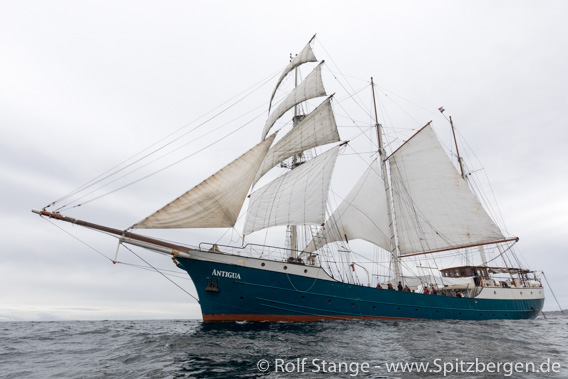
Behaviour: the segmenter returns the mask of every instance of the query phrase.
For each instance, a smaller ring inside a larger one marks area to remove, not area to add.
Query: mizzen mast
[[[465,180],[465,175],[463,166],[462,159],[459,153],[459,149],[455,133],[455,128],[453,124],[452,118],[450,115],[449,120],[451,125],[453,136],[454,141],[456,149],[457,158],[460,168],[461,175]]]

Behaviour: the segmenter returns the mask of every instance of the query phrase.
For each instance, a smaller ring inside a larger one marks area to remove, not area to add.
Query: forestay
[[[399,246],[402,255],[413,253],[463,247],[481,243],[493,242],[504,238],[501,232],[485,211],[479,201],[471,191],[466,181],[461,177],[444,151],[430,125],[427,125],[404,144],[389,157],[395,215]]]
[[[292,170],[252,193],[248,210],[243,234],[247,235],[253,232],[269,227],[283,225],[322,224],[325,219],[325,212],[330,181],[334,165],[338,154],[339,145]]]
[[[311,148],[338,141],[340,140],[335,120],[331,106],[331,100],[329,97],[289,132],[269,150],[255,178],[255,183],[267,172],[277,164],[290,157]]]
[[[196,228],[233,227],[236,221],[245,199],[260,165],[275,137],[275,133],[207,179],[142,221],[134,225],[133,228]]]
[[[344,240],[361,239],[365,240],[390,251],[390,233],[387,201],[384,184],[380,174],[378,165],[375,159],[363,175],[313,239],[304,250],[305,253],[310,253],[331,242]]]
[[[306,79],[289,94],[283,102],[279,104],[277,108],[271,113],[265,124],[262,134],[262,139],[264,139],[276,121],[289,110],[300,103],[310,99],[326,95],[321,76],[321,69],[323,62],[322,62],[310,73]]]

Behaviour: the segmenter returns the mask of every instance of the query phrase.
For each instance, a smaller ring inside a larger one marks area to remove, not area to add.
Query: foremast
[[[325,220],[325,210],[331,177],[339,149],[338,145],[312,158],[312,154],[306,152],[313,148],[340,141],[330,102],[333,95],[329,96],[311,112],[304,112],[299,104],[318,97],[327,96],[321,76],[323,61],[319,62],[306,78],[300,82],[298,67],[307,62],[318,62],[311,48],[312,37],[301,52],[295,56],[290,55],[290,62],[281,75],[273,92],[269,106],[269,113],[261,137],[263,141],[277,121],[287,112],[293,108],[292,127],[269,151],[257,173],[254,184],[273,167],[279,165],[290,170],[251,193],[243,231],[243,237],[263,229],[282,225],[287,227],[286,244],[289,251],[286,258],[291,262],[303,263],[299,238],[302,234],[307,238],[309,225],[321,225]],[[272,100],[283,79],[294,70],[294,89],[272,110]],[[301,232],[305,226],[306,232]]]
[[[290,254],[287,261],[300,263],[303,262],[300,256],[299,258],[298,241],[298,225],[292,224],[294,225],[288,225],[287,228],[290,234]],[[294,104],[294,109],[292,123],[293,128],[297,126],[306,116],[305,114],[299,114],[298,104]],[[304,153],[302,152],[293,155],[291,159],[291,163],[290,168],[292,170],[303,163],[304,163],[303,157]],[[298,88],[298,67],[294,67],[294,88]],[[315,37],[315,34],[308,43],[309,45]],[[293,58],[292,54],[290,54],[290,62],[292,62]]]
[[[392,256],[395,276],[394,280],[397,284],[401,279],[400,255],[396,241],[396,237],[394,223],[394,212],[389,177],[387,170],[387,159],[382,136],[382,125],[378,122],[378,117],[373,77],[371,77],[371,84],[373,99],[375,118],[375,125],[377,133],[378,147],[378,151],[380,159],[381,172],[388,205],[387,204],[388,213],[390,236],[390,252]]]
[[[298,238],[297,225],[288,225],[290,232],[290,252],[289,261],[296,262],[298,259]],[[292,161],[291,169],[294,169],[298,164],[298,162],[301,157],[301,153],[297,154],[293,154]],[[298,106],[296,103],[294,106],[293,127],[296,127],[298,120]],[[298,69],[297,66],[294,70],[294,88],[298,87]],[[290,61],[292,61],[292,54],[290,54]]]

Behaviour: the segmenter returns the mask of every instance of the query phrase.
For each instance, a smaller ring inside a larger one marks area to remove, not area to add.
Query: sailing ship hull
[[[300,321],[362,319],[384,319],[388,320],[411,319],[449,319],[472,320],[507,319],[534,319],[544,306],[543,288],[513,288],[479,287],[479,292],[475,298],[462,298],[393,291],[340,282],[332,278],[322,268],[283,262],[192,250],[189,257],[178,257],[179,267],[187,271],[196,287],[204,321]]]

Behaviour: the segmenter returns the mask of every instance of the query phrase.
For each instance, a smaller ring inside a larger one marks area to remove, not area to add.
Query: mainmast
[[[383,143],[382,132],[382,127],[378,120],[377,108],[375,94],[373,78],[371,76],[371,83],[375,116],[378,145],[378,152],[380,157],[381,167],[381,171],[388,204],[388,212],[390,235],[390,251],[392,255],[395,273],[395,284],[401,281],[400,256],[397,245],[396,245],[394,224],[393,209],[392,196],[388,178],[387,169],[386,164],[387,166],[386,154]]]

